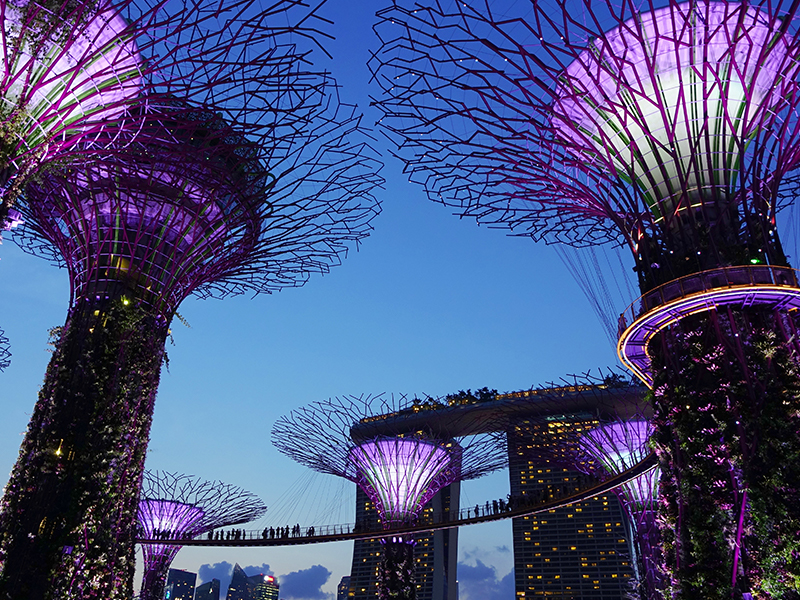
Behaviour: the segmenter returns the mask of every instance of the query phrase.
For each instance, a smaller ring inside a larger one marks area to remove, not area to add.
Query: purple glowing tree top
[[[284,87],[314,106],[285,106],[286,119],[272,127],[243,128],[247,135],[223,121],[213,109],[174,102],[167,106],[150,106],[126,154],[71,167],[67,172],[49,173],[30,185],[20,206],[31,226],[14,238],[22,247],[69,268],[73,302],[81,298],[127,295],[169,318],[186,295],[217,296],[249,290],[270,292],[285,286],[301,285],[311,272],[328,270],[352,243],[367,235],[371,218],[379,211],[371,190],[380,183],[377,163],[360,137],[357,114],[334,97],[320,95],[320,88],[304,89],[307,81],[288,78]]]
[[[402,396],[396,397],[374,396],[336,398],[299,409],[279,419],[272,429],[272,442],[281,452],[316,471],[340,476],[357,483],[375,503],[385,528],[414,523],[422,508],[441,488],[455,481],[476,478],[506,466],[505,445],[497,437],[478,433],[495,429],[483,417],[477,420],[463,411],[431,399],[424,403]],[[431,417],[420,426],[419,416],[428,410]]]
[[[622,419],[601,425],[584,433],[580,439],[580,446],[595,462],[586,464],[602,464],[607,473],[605,475],[594,470],[593,474],[598,475],[602,479],[624,472],[644,460],[651,452],[648,444],[652,431],[651,421],[640,419]],[[652,469],[639,477],[623,485],[624,495],[628,503],[650,506],[656,497],[659,473],[658,469]]]
[[[435,443],[410,437],[378,439],[360,444],[351,450],[350,457],[360,475],[359,484],[376,505],[377,510],[388,527],[392,524],[412,523],[425,505],[439,490],[456,480],[459,475],[459,447],[455,442]]]
[[[643,600],[663,600],[666,583],[658,566],[662,561],[659,530],[655,518],[657,506],[660,469],[654,468],[620,486],[616,491],[625,506],[630,519],[632,551],[635,557],[641,596]],[[611,415],[611,419],[583,434],[579,440],[579,451],[575,463],[591,467],[588,472],[602,480],[620,473],[640,462],[651,453],[649,441],[653,431],[651,420],[644,414],[635,412],[635,406],[633,411]]]
[[[0,75],[0,191],[0,222],[27,180],[42,165],[56,159],[61,165],[77,156],[107,155],[124,147],[118,135],[131,127],[124,114],[155,95],[203,98],[213,91],[217,101],[237,92],[235,83],[227,79],[235,63],[247,70],[252,62],[267,61],[266,55],[280,56],[286,53],[277,51],[277,39],[289,34],[314,35],[314,28],[272,24],[313,22],[317,8],[298,7],[294,2],[279,2],[267,8],[256,8],[256,0],[236,0],[222,5],[211,0],[194,2],[180,0],[167,6],[160,0],[145,3],[128,0],[73,1],[69,0],[39,0],[19,4],[2,0],[0,7],[6,33],[0,40],[0,54],[4,59]],[[262,55],[251,58],[255,46],[263,47]],[[230,86],[217,86],[223,78]]]
[[[146,471],[137,514],[141,537],[148,540],[169,539],[190,539],[219,527],[249,522],[263,515],[267,508],[256,496],[237,487],[219,482],[211,482],[184,475]],[[142,543],[144,558],[144,575],[142,587],[142,599],[153,600],[162,598],[170,564],[181,547],[177,544],[160,544],[156,543]]]
[[[663,8],[632,18],[590,45],[561,73],[552,109],[554,133],[565,147],[569,147],[576,158],[603,165],[604,170],[632,183],[659,220],[674,217],[704,199],[735,194],[746,179],[749,141],[772,128],[777,115],[787,108],[787,95],[793,92],[799,65],[790,50],[788,38],[781,35],[782,23],[756,8],[724,2],[682,4]]]
[[[593,3],[575,5],[556,0],[525,4],[525,15],[514,16],[515,7],[462,2],[406,5],[401,0],[382,12],[376,30],[383,43],[370,65],[385,94],[377,102],[384,114],[381,124],[396,143],[412,179],[424,184],[430,197],[481,221],[509,226],[518,234],[584,246],[610,240],[628,244],[637,259],[641,287],[648,288],[691,272],[731,264],[787,264],[775,232],[775,214],[781,197],[791,197],[795,181],[785,176],[800,160],[800,119],[794,107],[798,98],[797,23],[794,12],[780,15],[771,3],[694,2],[667,6]]]

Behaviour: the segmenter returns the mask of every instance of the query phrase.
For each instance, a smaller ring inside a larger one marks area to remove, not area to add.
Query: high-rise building
[[[252,600],[278,600],[279,594],[279,585],[274,576],[260,574],[249,578],[252,580],[256,578],[261,579],[255,585]]]
[[[165,592],[165,600],[193,600],[194,596],[196,579],[197,574],[183,570],[175,569],[169,569]]]
[[[456,571],[458,542],[458,529],[454,528],[414,536],[416,543],[414,554],[417,595],[417,600],[457,600]],[[378,597],[378,573],[381,551],[380,542],[376,540],[357,540],[354,545],[352,568],[348,584],[347,599],[366,600]],[[446,510],[456,515],[459,509],[460,482],[455,482],[444,488],[425,506],[420,517],[421,522],[431,518],[432,514],[439,514]],[[359,487],[356,496],[356,522],[367,525],[377,521],[374,504]]]
[[[566,508],[513,520],[516,598],[551,597],[566,600],[589,598],[593,600],[621,600],[633,590],[635,574],[629,543],[629,527],[617,495],[608,493]],[[510,492],[515,497],[555,498],[584,489],[592,478],[567,466],[575,457],[569,444],[577,444],[575,433],[600,425],[598,415],[621,403],[635,403],[641,401],[644,390],[638,386],[617,388],[601,384],[577,384],[488,396],[484,394],[478,399],[470,395],[454,396],[450,405],[459,405],[475,418],[463,422],[482,428],[510,427],[509,440]],[[457,528],[416,537],[415,559],[418,600],[455,600],[458,596],[456,575]],[[348,600],[371,600],[378,595],[377,576],[381,549],[378,541],[356,541],[354,551]],[[459,509],[459,486],[454,484],[442,490],[426,507],[422,516],[448,509],[455,515]],[[356,521],[370,526],[377,518],[373,504],[359,488],[356,499]],[[503,413],[508,417],[505,423],[489,416]],[[432,419],[436,413],[428,413],[425,418]]]
[[[338,586],[337,587],[337,600],[347,600],[350,583],[350,575],[342,577]]]
[[[220,581],[215,578],[199,586],[195,590],[195,595],[194,600],[220,600]]]
[[[261,573],[252,576],[248,576],[238,563],[235,564],[231,581],[227,594],[227,600],[278,600],[279,590],[279,585],[275,577]]]
[[[543,597],[573,600],[588,598],[599,600],[623,600],[633,590],[634,572],[628,542],[628,529],[623,510],[616,495],[610,492],[563,508],[514,519],[513,526],[515,585],[517,598],[532,598]],[[509,435],[509,453],[511,494],[516,497],[543,496],[550,499],[586,488],[587,475],[567,468],[552,453],[555,444],[562,448],[566,438],[573,438],[576,430],[593,428],[600,424],[596,416],[588,412],[550,417],[546,420],[519,420],[513,435]]]

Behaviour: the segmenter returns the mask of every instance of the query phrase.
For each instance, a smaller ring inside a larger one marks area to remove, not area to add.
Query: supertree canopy
[[[190,539],[221,527],[249,522],[263,515],[267,508],[258,497],[238,487],[220,482],[210,482],[190,476],[157,471],[145,471],[137,515],[141,538],[150,540],[167,539]],[[175,544],[161,544],[155,543],[142,543],[144,558],[144,571],[141,595],[142,600],[161,600],[164,596],[164,589],[170,564],[182,546]]]
[[[149,100],[145,109],[129,112],[135,135],[123,139],[126,149],[103,159],[70,164],[66,169],[48,169],[29,182],[18,205],[29,227],[15,239],[27,250],[56,260],[70,271],[71,305],[0,509],[0,558],[5,562],[0,581],[0,597],[26,592],[30,598],[96,597],[130,597],[133,581],[135,520],[146,449],[169,323],[180,302],[190,294],[219,297],[244,291],[267,292],[304,283],[310,273],[326,271],[350,245],[366,235],[370,218],[379,210],[371,192],[378,183],[377,164],[363,138],[355,108],[340,104],[327,75],[309,71],[307,53],[293,43],[304,32],[313,38],[316,32],[298,25],[275,30],[269,44],[265,21],[303,23],[314,10],[291,2],[246,20],[229,57],[222,48],[204,54],[212,71],[226,74],[225,80],[212,80],[192,101],[209,100],[205,106],[165,97]],[[240,67],[236,63],[251,49],[260,52]]]
[[[453,482],[476,478],[506,466],[505,446],[495,437],[474,433],[493,430],[486,422],[490,415],[472,416],[434,400],[427,404],[430,411],[420,416],[420,404],[403,397],[366,396],[338,398],[301,408],[278,420],[272,430],[273,444],[283,453],[318,472],[340,476],[355,482],[374,503],[387,537],[382,541],[383,553],[379,574],[380,598],[413,598],[417,596],[414,581],[413,540],[410,536],[389,534],[393,528],[415,525],[423,507],[439,490]]]
[[[783,13],[775,3],[709,2],[622,4],[552,1],[515,3],[396,3],[379,13],[377,32],[383,44],[370,65],[385,94],[377,101],[384,114],[381,122],[412,178],[424,184],[429,196],[485,223],[510,227],[515,233],[580,246],[610,241],[631,248],[642,297],[620,320],[619,357],[653,390],[655,442],[661,461],[661,518],[665,565],[675,597],[780,597],[800,587],[800,413],[795,310],[800,292],[778,238],[776,213],[794,198],[800,134],[796,3]]]
[[[229,3],[224,9],[213,2],[133,2],[126,0],[75,1],[71,0],[39,0],[27,2],[4,0],[0,4],[4,32],[0,44],[3,65],[0,76],[0,222],[5,221],[8,210],[28,180],[44,163],[68,161],[77,156],[106,155],[122,147],[116,135],[127,126],[124,116],[131,106],[141,104],[143,94],[164,93],[193,94],[222,75],[203,53],[211,51],[218,57],[235,47],[241,50],[244,39],[236,40],[236,25],[242,23],[241,13],[254,4],[246,0]]]
[[[602,480],[620,474],[644,460],[651,452],[648,443],[652,433],[651,421],[646,414],[641,413],[637,415],[617,415],[613,419],[604,418],[599,426],[583,434],[578,442],[585,454],[576,456],[576,464],[589,467],[588,472]],[[666,585],[660,570],[660,558],[658,528],[655,521],[658,495],[658,469],[651,469],[616,489],[630,518],[634,554],[637,560],[641,600],[661,600]]]

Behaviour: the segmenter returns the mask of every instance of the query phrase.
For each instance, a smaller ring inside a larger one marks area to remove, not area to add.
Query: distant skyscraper
[[[513,528],[515,583],[517,598],[533,598],[542,596],[567,600],[590,598],[594,600],[623,600],[631,592],[634,573],[628,547],[626,521],[617,496],[613,493],[607,493],[560,509],[514,519]],[[590,429],[598,425],[598,419],[591,413],[551,416],[546,420],[518,421],[514,434],[509,436],[510,483],[512,496],[523,497],[542,494],[549,498],[566,493],[573,493],[585,486],[587,476],[558,464],[558,458],[545,458],[555,444],[560,444],[578,428]]]
[[[337,600],[347,600],[350,582],[350,576],[343,576],[337,588]]]
[[[194,596],[196,579],[197,575],[194,573],[177,569],[169,569],[165,593],[165,600],[193,600]]]
[[[278,600],[279,596],[279,585],[274,576],[260,574],[249,578],[249,579],[260,578],[259,582],[255,584],[254,594],[252,596],[252,600]]]
[[[458,542],[458,529],[438,530],[431,534],[415,534],[414,560],[416,571],[417,600],[457,600],[456,573]],[[349,587],[344,596],[351,600],[370,600],[378,597],[379,590],[378,573],[381,551],[381,546],[379,540],[357,540],[354,545],[351,574],[348,579]],[[447,510],[454,514],[458,514],[460,483],[456,482],[442,489],[423,509],[420,521],[423,522],[434,514]],[[374,504],[359,487],[356,496],[356,523],[373,524],[377,519]]]
[[[238,563],[235,564],[231,581],[227,594],[226,600],[278,600],[279,586],[276,580],[273,576],[261,573],[256,575],[248,576]]]
[[[196,588],[194,600],[220,600],[220,581],[216,578],[201,585]]]

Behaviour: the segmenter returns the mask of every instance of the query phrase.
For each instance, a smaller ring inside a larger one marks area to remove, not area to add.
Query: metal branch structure
[[[295,2],[279,2],[267,9],[258,9],[255,0],[237,0],[223,4],[214,0],[133,2],[129,0],[74,1],[70,0],[39,0],[21,3],[5,0],[0,3],[4,34],[0,39],[0,52],[4,58],[0,79],[0,222],[4,222],[10,209],[27,182],[42,166],[65,163],[79,157],[105,156],[124,147],[117,135],[131,127],[125,115],[153,94],[204,97],[226,77],[232,56],[247,57],[249,44],[261,43],[261,51],[281,56],[287,54],[268,42],[273,34],[284,35],[290,27],[276,24]],[[305,29],[312,28],[316,11],[296,6],[297,18],[284,19],[284,23],[307,23]],[[215,95],[224,96],[230,92],[218,89]],[[303,26],[295,27],[302,34]]]
[[[72,302],[0,509],[0,597],[23,593],[32,598],[124,598],[132,595],[136,510],[168,325],[180,302],[190,294],[219,297],[244,292],[266,293],[303,284],[313,272],[325,272],[366,235],[379,206],[371,193],[381,181],[376,160],[354,107],[339,103],[334,80],[310,69],[302,37],[320,37],[313,27],[315,9],[284,1],[238,22],[225,20],[223,28],[235,41],[216,49],[199,40],[198,82],[191,101],[159,93],[128,114],[127,125],[115,138],[125,150],[43,171],[29,181],[17,206],[28,226],[14,238],[25,250],[50,258],[69,269]],[[222,19],[230,5],[213,13]],[[285,23],[280,29],[270,29],[269,22]],[[178,70],[181,56],[172,56]]]
[[[632,529],[631,540],[638,567],[639,593],[642,600],[662,600],[666,584],[660,571],[659,538],[656,517],[658,498],[659,469],[653,469],[626,483],[616,490],[627,511]],[[577,457],[576,464],[592,465],[591,474],[603,480],[613,477],[644,460],[651,452],[648,444],[652,433],[652,418],[643,413],[618,415],[612,420],[605,420],[597,427],[581,436],[579,443],[584,455]]]
[[[9,345],[9,341],[2,330],[0,328],[0,373],[4,370],[10,365],[11,361],[11,354]]]
[[[11,363],[11,355],[9,341],[2,329],[0,329],[0,372],[4,371]],[[8,212],[8,217],[4,222],[0,222],[0,244],[2,244],[2,235],[3,231],[7,231],[17,226],[21,221],[18,211],[12,210]]]
[[[221,527],[251,522],[266,513],[267,508],[257,496],[238,487],[217,481],[212,482],[191,476],[158,471],[145,471],[137,515],[141,538],[147,539],[191,539]],[[163,598],[169,566],[182,546],[173,544],[143,543],[144,571],[141,595],[142,600],[159,600]]]
[[[272,442],[283,454],[316,471],[343,477],[358,484],[374,503],[387,537],[382,541],[383,553],[379,576],[380,598],[414,598],[416,594],[414,583],[413,540],[410,536],[391,535],[391,528],[415,524],[424,505],[443,487],[457,481],[477,478],[506,466],[505,444],[497,438],[479,433],[496,429],[486,421],[496,417],[486,414],[478,416],[465,414],[456,407],[450,408],[434,398],[424,400],[380,395],[336,398],[299,409],[278,420],[272,430]],[[426,414],[435,418],[425,419]]]
[[[665,564],[675,598],[779,597],[800,583],[800,468],[800,424],[797,313],[800,290],[777,236],[777,212],[796,197],[800,137],[797,3],[691,1],[686,3],[506,2],[397,2],[379,13],[375,29],[383,44],[369,64],[384,93],[375,102],[383,110],[382,127],[393,141],[411,179],[423,184],[432,199],[456,207],[460,214],[530,237],[581,246],[610,242],[625,245],[633,253],[642,297],[620,318],[618,351],[622,362],[653,389],[655,441],[661,460],[661,517]]]

